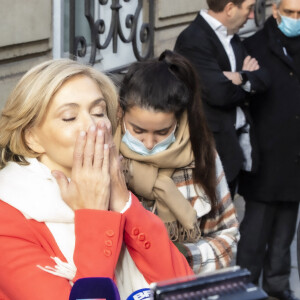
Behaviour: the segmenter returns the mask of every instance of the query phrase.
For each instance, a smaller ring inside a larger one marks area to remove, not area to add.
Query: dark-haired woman
[[[123,157],[124,170],[128,187],[133,190],[145,207],[155,213],[164,221],[171,239],[185,256],[196,274],[229,266],[236,249],[236,244],[239,237],[238,224],[221,163],[214,146],[213,138],[207,127],[202,108],[200,90],[198,86],[196,74],[189,62],[181,56],[167,50],[157,59],[135,63],[130,67],[121,84],[120,91],[120,121],[114,139]]]

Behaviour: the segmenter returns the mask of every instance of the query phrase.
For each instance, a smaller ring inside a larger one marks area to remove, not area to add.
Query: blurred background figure
[[[245,217],[240,226],[241,238],[238,248],[237,263],[251,271],[253,281],[257,283],[262,271],[263,275],[263,288],[270,295],[280,299],[287,300],[297,299],[290,289],[289,281],[291,266],[290,248],[295,232],[300,196],[300,80],[300,0],[278,0],[273,2],[273,14],[266,22],[263,29],[245,41],[245,45],[250,55],[258,59],[261,65],[270,71],[272,81],[270,89],[262,94],[257,94],[251,102],[250,107],[253,120],[255,133],[258,138],[260,161],[258,171],[254,174],[242,174],[239,187],[239,193],[243,195],[246,201]]]
[[[195,19],[178,37],[175,46],[175,51],[186,57],[195,67],[203,85],[203,101],[205,114],[210,128],[214,134],[217,149],[224,167],[232,198],[235,196],[238,180],[238,176],[241,170],[254,171],[257,166],[257,153],[251,128],[251,121],[247,107],[249,103],[249,95],[265,91],[268,85],[268,74],[260,66],[255,58],[248,56],[237,34],[236,34],[249,18],[254,18],[254,10],[255,0],[207,0],[208,10],[202,9]]]

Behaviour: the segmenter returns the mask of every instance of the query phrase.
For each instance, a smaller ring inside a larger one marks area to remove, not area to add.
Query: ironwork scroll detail
[[[264,0],[257,0],[255,6],[255,22],[257,27],[259,27],[263,25],[265,21],[266,13],[266,1]]]
[[[143,2],[148,0],[137,0],[137,6],[135,12],[126,16],[125,25],[130,31],[130,32],[127,38],[122,29],[122,25],[120,19],[120,10],[122,7],[119,0],[112,0],[111,8],[111,21],[107,36],[104,42],[100,44],[100,36],[105,32],[106,26],[105,21],[102,19],[95,20],[91,12],[91,0],[84,0],[85,4],[84,8],[85,12],[85,17],[89,23],[91,42],[91,51],[89,59],[89,63],[94,66],[95,62],[97,49],[106,49],[112,41],[113,54],[118,52],[118,37],[125,43],[132,43],[133,52],[137,60],[140,61],[145,60],[153,56],[154,30],[154,7],[153,0],[149,0],[149,10],[148,23],[143,23],[138,29],[138,20],[143,8]],[[85,57],[87,53],[87,43],[84,36],[75,36],[75,0],[70,0],[70,53],[72,57]],[[96,0],[100,5],[107,5],[108,0]],[[138,50],[138,41],[142,44],[142,50]],[[124,2],[129,2],[132,0],[124,0]]]

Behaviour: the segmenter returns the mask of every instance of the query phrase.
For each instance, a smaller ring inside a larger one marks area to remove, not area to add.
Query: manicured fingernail
[[[90,131],[95,131],[96,130],[96,126],[94,125],[93,124],[90,128]]]
[[[83,137],[87,134],[86,133],[85,131],[80,131],[80,136]]]
[[[102,130],[98,130],[97,132],[98,136],[103,136],[103,131]]]
[[[108,144],[104,144],[104,149],[108,149],[109,148]]]

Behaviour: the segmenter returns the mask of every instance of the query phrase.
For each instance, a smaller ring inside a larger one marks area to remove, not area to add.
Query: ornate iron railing
[[[255,12],[255,20],[257,27],[258,27],[262,26],[265,20],[266,14],[266,0],[258,0],[256,1]]]
[[[154,0],[137,0],[137,5],[134,13],[130,13],[126,16],[125,25],[130,31],[129,35],[126,37],[123,31],[120,19],[120,11],[122,7],[119,0],[113,0],[110,7],[111,11],[111,22],[108,27],[104,20],[100,18],[95,20],[94,15],[92,12],[92,5],[94,5],[94,1],[98,1],[101,10],[101,6],[108,4],[108,0],[84,0],[84,12],[90,28],[91,49],[89,59],[89,64],[94,65],[97,51],[97,49],[105,49],[112,43],[113,54],[118,52],[118,36],[123,43],[131,43],[134,54],[137,60],[140,61],[145,60],[153,56],[154,26]],[[77,57],[85,57],[87,54],[87,42],[85,36],[76,36],[75,31],[75,0],[70,0],[70,40],[69,49],[70,55],[73,59]],[[138,29],[138,21],[141,13],[146,14],[143,11],[144,2],[147,2],[148,16],[148,22],[143,21],[140,27]],[[107,37],[103,43],[100,42],[100,36],[104,34],[104,33],[109,27]],[[139,49],[138,45],[140,42],[142,46]],[[132,0],[124,0],[124,2],[129,2]]]

